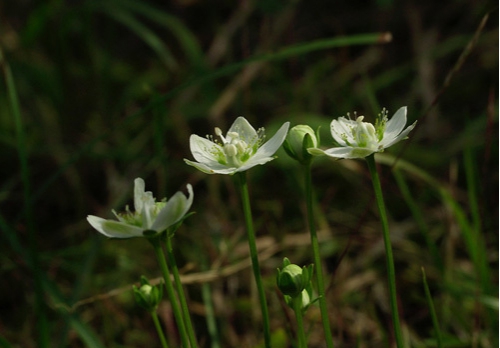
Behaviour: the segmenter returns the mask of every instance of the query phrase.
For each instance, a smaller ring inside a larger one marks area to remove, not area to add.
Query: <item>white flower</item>
[[[307,150],[313,155],[326,155],[338,158],[363,158],[377,152],[382,152],[387,148],[400,141],[406,138],[408,134],[415,126],[416,122],[409,126],[405,130],[407,107],[401,107],[389,121],[387,116],[387,112],[384,108],[374,124],[363,122],[364,116],[359,116],[355,121],[344,117],[341,117],[331,122],[331,134],[339,146],[325,150],[313,148]]]
[[[134,205],[135,211],[131,212],[127,205],[125,213],[117,214],[113,209],[113,213],[118,220],[108,220],[95,216],[89,215],[86,220],[99,232],[108,237],[115,238],[122,238],[141,237],[145,235],[145,231],[149,235],[159,234],[182,219],[190,208],[193,201],[193,192],[192,187],[189,183],[187,186],[189,197],[186,197],[183,193],[178,192],[167,201],[166,199],[160,202],[156,202],[151,191],[145,191],[145,184],[143,179],[137,178],[134,182]]]
[[[264,143],[265,134],[263,127],[256,131],[244,117],[238,117],[234,122],[225,137],[219,127],[214,129],[216,136],[220,137],[220,141],[216,140],[212,137],[203,138],[194,134],[190,136],[190,148],[194,158],[197,162],[184,159],[186,163],[208,174],[233,174],[237,172],[241,172],[255,166],[264,164],[274,159],[272,156],[282,144],[285,139],[289,126],[289,122],[284,123],[274,136],[268,141]]]

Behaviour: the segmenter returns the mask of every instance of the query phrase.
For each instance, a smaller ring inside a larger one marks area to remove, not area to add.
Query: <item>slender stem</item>
[[[165,286],[169,299],[171,303],[173,312],[179,331],[183,348],[189,348],[189,339],[186,330],[181,310],[180,310],[178,302],[170,276],[168,265],[167,265],[163,251],[161,247],[159,238],[152,238],[150,240],[154,247],[156,256],[160,265],[165,282]]]
[[[267,304],[263,285],[260,270],[253,224],[248,188],[246,180],[246,172],[241,172],[236,174],[236,180],[239,186],[244,214],[251,259],[254,276],[256,282],[262,315],[264,329],[265,347],[267,348],[271,348],[271,342],[270,325]]]
[[[161,342],[163,348],[168,348],[168,345],[161,326],[159,321],[158,316],[156,311],[152,311],[151,314],[154,324]]]
[[[313,252],[316,271],[317,290],[319,294],[319,302],[321,313],[322,321],[326,343],[328,348],[334,348],[333,339],[330,326],[325,294],[325,290],[321,259],[319,249],[319,245],[316,230],[314,214],[312,189],[311,170],[311,162],[302,165],[304,173],[307,216]]]
[[[197,348],[197,344],[196,337],[193,327],[190,315],[179,274],[178,268],[175,259],[173,251],[171,239],[167,234],[165,239],[168,262],[170,263],[175,282],[177,293],[179,298],[184,319],[191,346],[192,348]]]
[[[404,348],[403,339],[400,324],[397,303],[397,296],[395,274],[395,269],[393,257],[392,248],[386,211],[382,190],[374,157],[373,154],[365,158],[366,159],[372,179],[372,182],[379,212],[383,231],[383,236],[386,254],[386,259],[391,310],[396,342],[398,348]]]
[[[294,310],[297,322],[297,329],[298,347],[301,348],[307,348],[307,340],[304,329],[303,317],[302,308],[302,296],[300,293],[300,295],[294,298],[292,298],[293,310]]]

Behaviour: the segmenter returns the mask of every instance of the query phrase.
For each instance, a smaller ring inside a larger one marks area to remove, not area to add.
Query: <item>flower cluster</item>
[[[238,117],[224,136],[220,128],[215,128],[215,133],[220,140],[208,136],[204,138],[194,134],[190,138],[190,148],[195,161],[184,159],[185,163],[207,174],[233,174],[245,171],[257,165],[261,165],[273,160],[274,154],[286,139],[285,148],[288,154],[303,164],[311,159],[308,154],[316,156],[325,155],[337,158],[363,158],[376,152],[380,152],[407,137],[408,133],[415,127],[416,122],[405,129],[407,108],[402,106],[389,121],[385,108],[380,114],[375,124],[363,122],[364,117],[360,116],[353,120],[343,117],[331,121],[331,134],[338,147],[323,150],[318,148],[319,142],[317,135],[309,126],[301,125],[293,127],[287,137],[289,122],[284,123],[274,135],[266,143],[264,127],[257,130],[243,117]],[[115,238],[126,238],[156,235],[182,220],[193,203],[193,191],[191,185],[187,184],[188,197],[179,191],[169,200],[157,202],[150,191],[145,191],[144,179],[138,178],[134,182],[134,213],[127,206],[124,213],[113,212],[117,220],[107,220],[90,214],[87,218],[88,222],[98,231],[108,237]]]
[[[264,127],[257,130],[244,118],[238,116],[225,135],[220,128],[215,127],[215,135],[204,138],[194,134],[190,136],[190,149],[195,161],[184,159],[185,163],[205,173],[233,175],[273,160],[275,152],[284,144],[285,152],[310,172],[310,166],[313,156],[325,155],[337,158],[366,158],[370,168],[375,168],[374,153],[379,152],[406,138],[417,122],[405,128],[407,108],[402,106],[389,121],[385,108],[379,115],[375,124],[365,122],[362,115],[354,120],[344,117],[332,120],[330,130],[337,147],[324,150],[320,149],[319,133],[306,125],[295,126],[288,132],[290,123],[286,121],[270,139],[266,142]],[[184,219],[193,202],[193,190],[191,184],[187,185],[188,197],[179,191],[168,200],[156,201],[152,193],[145,190],[145,181],[138,177],[134,182],[134,212],[127,206],[124,213],[113,212],[117,220],[110,220],[91,215],[86,218],[91,226],[104,235],[111,238],[148,237],[154,248],[162,269],[165,285],[184,346],[190,345],[196,347],[196,339],[184,296],[170,242],[170,235]],[[312,213],[308,213],[310,222],[311,242],[316,264],[318,268],[316,277],[320,295],[314,300],[312,284],[313,265],[301,268],[285,258],[282,269],[278,269],[276,282],[287,303],[295,312],[299,328],[298,339],[300,348],[307,345],[301,317],[309,306],[319,300],[327,345],[333,346],[324,291],[319,251]],[[244,175],[237,175],[241,192],[253,268],[261,306],[266,346],[270,346],[271,334],[266,300],[261,278],[247,186]],[[162,295],[162,285],[152,286],[146,278],[142,278],[140,287],[133,287],[134,298],[139,305],[149,311],[154,316]],[[164,241],[176,280],[178,299],[182,305],[182,312],[176,302],[177,297],[170,281],[170,276],[161,244],[165,231],[169,233]],[[310,175],[306,174],[306,192],[308,211],[312,211]],[[391,298],[396,298],[395,287],[390,287]],[[393,317],[397,324],[397,308],[393,306]],[[388,259],[388,265],[393,268],[389,274],[394,274],[393,262]],[[388,231],[384,230],[384,240],[390,240]],[[163,346],[167,346],[160,329]],[[379,179],[374,173],[374,181]],[[376,190],[380,185],[373,184]]]
[[[316,156],[325,155],[338,158],[362,158],[381,151],[405,138],[415,126],[416,122],[404,129],[406,122],[406,107],[401,107],[389,121],[385,108],[380,114],[375,124],[363,122],[364,117],[360,116],[353,120],[343,117],[333,120],[330,127],[333,139],[339,146],[324,150],[318,148],[319,142],[315,133],[309,126],[301,125],[293,127],[288,136],[285,147],[289,155],[302,162],[309,160],[307,153]],[[203,138],[193,133],[188,141],[195,161],[183,160],[188,164],[207,174],[234,174],[268,162],[274,159],[273,155],[284,142],[288,132],[289,122],[284,123],[272,138],[266,142],[264,128],[257,130],[243,117],[238,117],[224,136],[220,128],[215,128],[215,133],[220,140],[211,137]],[[134,182],[134,213],[127,206],[124,213],[119,214],[112,210],[117,220],[108,220],[92,215],[87,216],[87,221],[98,231],[108,237],[117,238],[127,238],[158,234],[178,222],[185,216],[193,201],[193,190],[191,185],[187,185],[189,197],[178,191],[170,200],[156,201],[151,192],[145,190],[144,180],[137,178]]]

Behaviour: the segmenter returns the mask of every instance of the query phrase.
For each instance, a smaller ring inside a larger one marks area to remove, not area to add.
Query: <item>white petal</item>
[[[136,178],[134,181],[134,207],[136,212],[141,212],[142,209],[144,204],[143,198],[145,190],[145,183],[143,179],[141,178]]]
[[[263,159],[268,158],[273,155],[277,151],[284,141],[286,137],[290,123],[289,122],[285,122],[276,133],[275,135],[259,148],[249,161],[259,161]],[[256,163],[259,164],[264,164],[262,163]]]
[[[384,133],[383,142],[392,142],[392,140],[396,138],[403,129],[406,124],[407,119],[406,116],[407,111],[407,107],[401,107],[393,116],[387,123]]]
[[[248,144],[255,140],[257,136],[257,132],[245,118],[240,116],[233,123],[228,132],[228,134],[231,132],[235,132],[239,134],[241,140],[242,139],[243,140]]]
[[[237,168],[235,167],[231,167],[219,164],[220,163],[216,163],[209,165],[211,166],[201,163],[195,162],[185,159],[184,158],[185,163],[196,168],[197,169],[207,174],[231,174],[235,172]]]
[[[159,213],[151,228],[153,230],[158,232],[162,232],[172,225],[176,223],[187,213],[190,208],[192,204],[194,195],[193,192],[192,187],[189,183],[187,186],[189,197],[186,197],[182,192],[178,192],[168,200],[166,204],[163,208]]]
[[[415,126],[417,122],[415,121],[413,124],[408,127],[402,132],[394,138],[392,139],[385,139],[385,136],[381,144],[384,147],[382,148],[387,148],[402,140],[406,138],[409,133]]]
[[[246,162],[243,166],[239,167],[234,171],[236,172],[240,172],[245,171],[257,165],[261,165],[266,163],[275,159],[274,157],[261,157],[257,159],[256,160],[253,156],[251,159]]]
[[[142,211],[140,212],[142,219],[142,225],[143,229],[150,229],[153,223],[151,213],[152,215],[152,208],[150,205],[146,204],[145,204]]]
[[[201,163],[211,166],[218,163],[214,152],[220,151],[224,152],[221,146],[205,138],[203,138],[194,134],[190,136],[190,149],[195,160]]]
[[[239,168],[240,167],[227,167],[224,169],[213,169],[211,173],[208,174],[218,174],[231,175],[237,172]]]
[[[107,220],[96,216],[88,215],[87,220],[91,226],[104,235],[111,238],[126,238],[139,237],[143,236],[143,229],[139,227],[131,225],[122,222],[111,220]]]
[[[362,158],[366,157],[375,151],[365,148],[353,147],[337,147],[335,148],[331,148],[324,151],[325,154],[331,157],[338,158],[352,159],[357,158]]]
[[[356,122],[345,118],[346,117],[341,117],[332,121],[330,127],[332,136],[337,143],[342,146],[348,146],[345,140],[346,136],[350,143],[355,143],[352,133],[352,128],[357,126]]]

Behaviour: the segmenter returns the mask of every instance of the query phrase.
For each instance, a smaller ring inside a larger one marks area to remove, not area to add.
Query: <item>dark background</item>
[[[3,57],[0,90],[0,225],[1,231],[0,342],[3,347],[42,347],[46,333],[51,347],[121,347],[158,346],[158,340],[150,317],[134,304],[130,288],[143,274],[152,279],[160,276],[150,245],[144,240],[110,241],[92,230],[84,218],[89,214],[111,218],[111,209],[121,210],[132,201],[133,179],[141,176],[158,199],[170,196],[191,182],[195,192],[194,215],[187,220],[174,239],[176,255],[184,273],[200,345],[210,347],[202,288],[210,289],[223,347],[255,347],[262,338],[249,267],[207,281],[207,269],[219,269],[244,262],[248,256],[239,201],[230,176],[205,175],[184,164],[183,158],[192,158],[188,144],[189,134],[212,134],[216,125],[225,132],[237,116],[245,116],[256,128],[265,126],[269,138],[284,121],[321,127],[322,147],[332,147],[329,125],[332,119],[355,111],[371,122],[384,106],[391,116],[400,106],[408,106],[408,122],[419,121],[410,138],[383,153],[384,159],[399,156],[400,174],[410,191],[407,198],[390,165],[379,166],[393,237],[401,315],[406,338],[412,347],[436,346],[422,281],[421,267],[425,267],[446,347],[495,347],[498,341],[498,4],[468,0],[443,1],[209,1],[189,0],[167,1],[21,1],[0,3],[0,45]],[[368,172],[364,161],[317,159],[312,170],[318,205],[317,214],[327,275],[329,309],[336,347],[388,347],[391,336],[382,236]],[[292,346],[294,318],[275,290],[274,275],[284,256],[303,266],[312,261],[305,222],[300,169],[281,149],[276,160],[249,171],[249,182],[276,347]],[[392,35],[392,41],[301,50],[280,58],[282,48],[343,36],[369,34]],[[305,314],[310,347],[323,347],[319,308],[313,307]],[[178,344],[169,304],[164,300],[158,311],[172,346]]]

